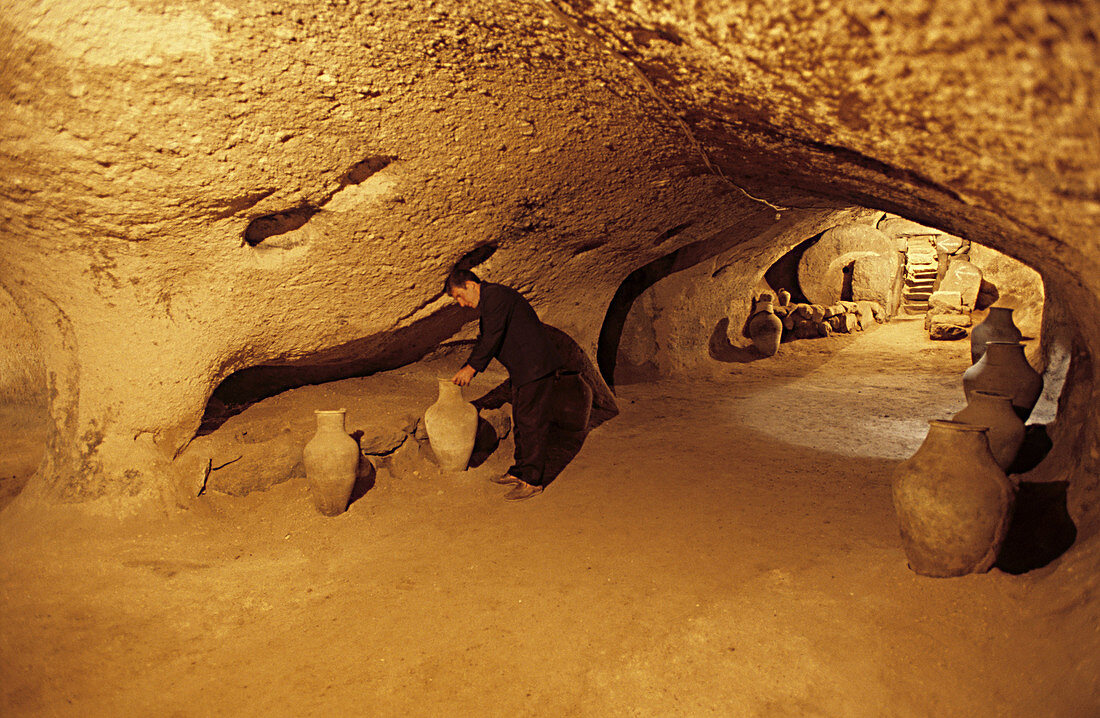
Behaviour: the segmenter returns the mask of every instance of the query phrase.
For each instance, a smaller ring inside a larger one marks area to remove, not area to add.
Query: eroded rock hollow
[[[21,339],[6,345],[5,393],[38,396],[49,405],[46,457],[20,500],[75,503],[117,514],[172,496],[183,482],[178,459],[195,435],[212,392],[230,375],[254,367],[280,367],[310,382],[361,374],[414,362],[444,342],[470,336],[469,318],[441,296],[442,280],[456,261],[524,291],[546,321],[571,335],[594,359],[618,347],[633,298],[673,273],[692,280],[647,336],[663,354],[660,372],[690,371],[714,360],[707,351],[720,321],[739,327],[766,269],[797,244],[837,224],[896,214],[1012,256],[1041,272],[1046,289],[1044,356],[1073,357],[1056,425],[1052,472],[1070,482],[1071,509],[1083,533],[1095,533],[1100,425],[1094,398],[1099,273],[1100,143],[1096,128],[1097,6],[1037,1],[892,4],[857,2],[491,2],[108,2],[8,0],[0,24],[3,98],[0,120],[0,273],[2,324]]]

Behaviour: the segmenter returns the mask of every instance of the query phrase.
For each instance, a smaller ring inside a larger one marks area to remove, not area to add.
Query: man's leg
[[[546,462],[550,404],[554,382],[554,375],[550,376],[513,388],[512,396],[515,451],[515,462],[508,473],[518,477],[531,486],[542,487]]]

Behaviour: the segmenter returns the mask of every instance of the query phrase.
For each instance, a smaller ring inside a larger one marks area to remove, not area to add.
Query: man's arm
[[[476,372],[480,373],[484,371],[490,362],[498,353],[502,345],[511,310],[510,303],[500,301],[492,296],[492,292],[483,292],[481,298],[481,308],[480,333],[477,341],[466,363],[470,367]]]

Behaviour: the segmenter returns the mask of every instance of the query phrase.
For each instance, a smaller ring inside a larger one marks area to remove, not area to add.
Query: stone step
[[[930,292],[904,292],[903,295],[905,300],[911,302],[919,302],[927,304],[931,294]]]

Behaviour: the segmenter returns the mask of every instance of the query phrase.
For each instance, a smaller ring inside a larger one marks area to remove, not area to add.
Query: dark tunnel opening
[[[396,331],[354,340],[299,361],[281,365],[257,365],[238,370],[222,380],[209,398],[196,436],[211,434],[227,420],[260,401],[294,388],[368,375],[406,365],[421,359],[439,347],[457,332],[470,317],[457,304],[448,304],[428,317]],[[360,356],[371,356],[369,361]]]

